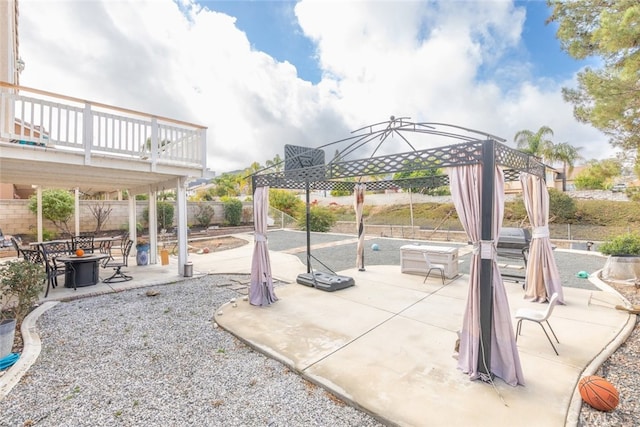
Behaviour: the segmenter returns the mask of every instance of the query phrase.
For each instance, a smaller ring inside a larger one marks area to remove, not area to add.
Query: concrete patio
[[[518,343],[526,386],[510,387],[498,378],[491,384],[471,380],[456,368],[454,346],[467,300],[467,276],[463,275],[442,285],[439,277],[431,277],[423,284],[424,276],[402,274],[398,265],[368,266],[363,273],[354,269],[338,272],[356,279],[356,286],[330,293],[295,284],[296,275],[307,270],[297,256],[270,251],[274,277],[289,284],[276,286],[278,302],[268,307],[255,307],[241,299],[218,308],[215,319],[219,325],[259,350],[268,354],[310,380],[389,424],[406,426],[433,425],[482,425],[559,426],[576,424],[581,401],[575,387],[582,376],[592,373],[626,338],[635,324],[635,317],[614,308],[616,304],[625,304],[621,297],[593,278],[604,291],[564,288],[566,305],[556,307],[551,322],[560,342],[557,346],[560,355],[556,356],[545,336],[537,325],[525,323]],[[186,280],[176,274],[176,259],[172,257],[169,265],[132,266],[127,269],[135,280],[109,285],[104,283],[75,290],[59,287],[52,291],[46,300],[62,300]],[[190,255],[194,268],[194,277],[205,274],[250,273],[252,245],[225,251]],[[521,306],[543,310],[546,306],[523,301],[521,286],[509,284],[507,290],[512,314]],[[252,242],[252,234],[243,234],[235,236]],[[0,378],[0,384],[10,380],[10,373]]]

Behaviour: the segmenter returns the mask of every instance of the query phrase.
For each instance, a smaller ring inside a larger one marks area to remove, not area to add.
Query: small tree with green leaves
[[[239,199],[224,197],[222,199],[223,204],[224,212],[225,223],[231,226],[237,226],[241,224],[242,218],[242,203]]]
[[[270,206],[283,212],[290,216],[294,216],[296,212],[303,208],[304,202],[297,197],[295,193],[289,190],[275,189],[269,189],[269,202]]]
[[[311,206],[309,213],[309,227],[310,231],[319,232],[326,232],[330,231],[332,226],[336,224],[336,218],[334,213],[329,208],[321,206]],[[302,230],[306,230],[306,212],[303,210],[301,214],[298,215],[298,225]]]
[[[158,229],[167,229],[171,228],[173,224],[174,214],[174,207],[172,203],[163,201],[159,201],[157,204],[157,221]],[[143,219],[145,223],[149,224],[149,211],[147,207],[143,211]]]
[[[575,200],[568,195],[555,189],[549,189],[549,212],[550,216],[555,222],[566,223],[570,223],[574,221],[577,208]]]
[[[44,218],[50,221],[61,231],[67,234],[71,234],[68,222],[71,218],[74,212],[74,198],[70,192],[60,189],[47,189],[42,191],[42,214]],[[28,208],[32,213],[37,214],[38,207],[36,195],[31,195]]]
[[[3,318],[15,318],[18,326],[20,325],[38,299],[39,295],[44,290],[44,282],[46,278],[46,274],[43,265],[24,261],[10,261],[0,266],[0,296],[3,302],[3,306],[0,315]]]

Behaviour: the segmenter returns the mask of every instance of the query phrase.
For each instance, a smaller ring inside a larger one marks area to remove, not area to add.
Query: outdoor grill
[[[531,240],[531,235],[529,229],[506,227],[500,230],[497,246],[497,252],[498,256],[502,257],[518,259],[522,259],[525,265],[527,264],[528,251]]]

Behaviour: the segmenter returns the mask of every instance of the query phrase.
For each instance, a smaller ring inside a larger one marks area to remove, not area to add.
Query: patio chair
[[[17,257],[24,257],[22,252],[24,248],[20,246],[20,244],[16,238],[12,237],[11,238],[11,242],[13,246],[17,253]]]
[[[86,253],[94,253],[94,241],[95,235],[92,233],[81,233],[80,235],[71,237],[71,242],[72,248],[71,248],[74,252],[78,249],[82,249]]]
[[[445,282],[445,266],[442,264],[437,264],[431,263],[428,257],[427,253],[423,253],[424,258],[426,265],[427,270],[428,270],[424,280],[423,281],[424,284],[432,271],[435,270],[439,270],[442,280],[443,285]]]
[[[521,333],[522,325],[522,321],[526,320],[538,323],[540,325],[556,354],[559,355],[557,350],[545,328],[543,322],[547,324],[557,343],[559,342],[548,320],[552,313],[555,305],[557,304],[558,297],[558,293],[553,293],[545,311],[522,308],[517,311],[515,316],[518,320],[516,331],[516,341]]]
[[[68,255],[71,253],[71,244],[67,241],[53,241],[51,242],[44,242],[39,245],[39,249],[45,266],[47,279],[47,289],[45,295],[45,299],[47,296],[50,288],[55,288],[58,284],[57,276],[65,274],[66,268],[65,264],[63,263],[56,262],[56,257]]]
[[[113,275],[103,280],[103,282],[107,283],[120,282],[132,280],[133,277],[128,275],[121,271],[122,268],[128,266],[128,260],[129,254],[133,245],[133,240],[127,240],[123,248],[122,255],[122,260],[117,260],[113,258],[106,258],[106,259],[102,266],[105,268],[112,268],[115,270]]]

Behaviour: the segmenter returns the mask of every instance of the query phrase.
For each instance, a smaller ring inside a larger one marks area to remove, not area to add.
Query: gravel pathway
[[[322,389],[303,379],[279,363],[253,350],[229,334],[216,327],[212,320],[214,310],[232,298],[243,297],[230,288],[249,281],[246,276],[210,276],[174,284],[134,290],[57,304],[37,321],[43,344],[42,353],[24,378],[0,404],[0,426],[98,426],[102,425],[195,426],[377,426],[381,424],[368,415],[344,404]],[[147,289],[158,290],[158,296],[146,296]]]

